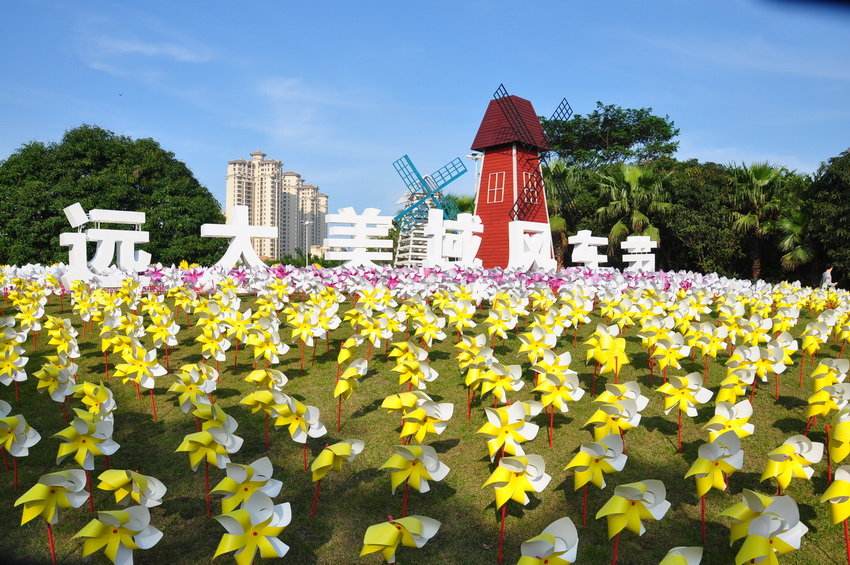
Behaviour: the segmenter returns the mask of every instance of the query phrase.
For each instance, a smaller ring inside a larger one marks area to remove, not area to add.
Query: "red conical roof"
[[[531,102],[517,96],[511,95],[500,100],[491,100],[485,113],[478,131],[470,149],[477,151],[482,151],[488,148],[509,144],[516,142],[526,143],[540,150],[548,150],[548,146],[542,126]],[[502,108],[511,102],[531,139],[523,139],[524,133],[515,131]]]

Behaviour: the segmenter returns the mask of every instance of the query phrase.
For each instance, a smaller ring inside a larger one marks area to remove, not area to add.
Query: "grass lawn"
[[[291,502],[293,521],[280,537],[291,548],[285,559],[292,563],[378,563],[380,557],[358,558],[365,529],[400,512],[401,493],[391,496],[389,473],[378,469],[398,442],[398,417],[379,408],[383,397],[399,391],[397,376],[382,351],[377,352],[359,388],[344,406],[342,431],[336,434],[334,389],[337,348],[351,330],[345,324],[333,333],[329,352],[321,342],[315,361],[300,371],[297,348],[293,346],[279,367],[290,379],[283,392],[319,407],[330,435],[310,442],[311,460],[325,444],[344,438],[362,438],[367,446],[358,459],[323,481],[318,517],[308,518],[313,489],[309,474],[303,471],[301,446],[292,442],[285,428],[273,432],[270,451],[263,449],[263,417],[239,406],[239,399],[254,388],[241,380],[252,369],[248,352],[241,351],[238,365],[223,367],[216,399],[239,423],[237,434],[246,441],[232,461],[246,464],[267,453],[284,488],[275,502]],[[625,531],[620,543],[620,563],[655,564],[674,546],[701,545],[699,509],[694,480],[682,478],[708,435],[699,429],[714,412],[713,401],[701,408],[697,419],[684,418],[684,453],[676,453],[676,416],[663,414],[659,377],[650,377],[635,327],[626,331],[632,364],[623,368],[621,380],[638,379],[650,401],[639,428],[626,434],[628,461],[623,472],[609,476],[606,490],[590,489],[588,527],[581,528],[581,491],[574,493],[572,474],[562,470],[581,442],[593,441],[590,431],[581,427],[594,409],[590,394],[571,406],[569,414],[555,416],[555,446],[548,448],[545,413],[536,418],[542,429],[535,440],[524,445],[526,452],[543,455],[552,483],[524,509],[510,502],[505,547],[506,563],[517,562],[520,545],[558,517],[570,516],[579,529],[578,563],[607,563],[612,549],[607,537],[605,521],[593,517],[619,483],[658,478],[665,483],[672,508],[661,522],[649,522],[642,538]],[[426,389],[435,400],[455,403],[454,417],[443,435],[428,440],[451,470],[444,482],[434,483],[429,494],[410,493],[410,512],[442,521],[440,532],[421,550],[400,548],[399,563],[495,563],[499,523],[492,488],[481,488],[491,471],[484,438],[475,432],[485,421],[482,407],[476,404],[470,422],[465,415],[466,392],[454,358],[454,335],[432,349],[431,363],[441,376]],[[204,513],[203,470],[191,472],[186,454],[174,452],[184,435],[195,431],[194,417],[182,413],[167,389],[174,380],[170,373],[157,388],[159,421],[151,421],[149,399],[137,400],[132,386],[109,381],[117,402],[114,439],[122,446],[112,458],[112,468],[133,469],[159,478],[169,488],[162,505],[152,510],[152,524],[164,531],[164,538],[152,550],[135,552],[136,563],[186,564],[210,561],[224,528]],[[59,441],[50,436],[66,426],[58,405],[37,391],[33,374],[50,352],[43,339],[38,351],[30,353],[27,382],[21,384],[21,402],[15,402],[13,388],[3,388],[0,393],[43,437],[20,463],[20,489],[13,491],[11,470],[0,474],[0,557],[48,562],[45,526],[41,518],[19,528],[20,509],[13,509],[14,500],[44,473],[75,467],[72,458],[59,468],[54,462]],[[775,485],[758,483],[767,453],[791,435],[803,433],[809,384],[799,388],[797,364],[786,371],[778,403],[771,388],[761,387],[754,401],[755,435],[742,441],[746,466],[731,477],[728,493],[711,492],[707,499],[708,539],[703,563],[732,563],[738,546],[729,547],[727,522],[718,513],[739,500],[743,487],[774,494]],[[836,563],[844,560],[841,526],[830,526],[828,505],[817,502],[826,485],[826,456],[811,481],[794,480],[786,492],[798,501],[802,518],[809,528],[801,550],[780,558],[783,563]],[[61,563],[81,563],[81,543],[70,538],[92,517],[85,508],[63,511],[56,533],[58,555]],[[584,340],[596,326],[597,318],[580,329],[575,348],[568,329],[555,351],[570,351],[585,391],[591,391],[592,370],[584,364]],[[102,380],[103,368],[98,338],[81,336],[78,380]],[[181,364],[200,361],[197,330],[178,315],[180,345],[171,355],[172,374]],[[529,362],[518,354],[517,330],[509,341],[497,344],[495,355],[505,363],[522,363],[526,385],[513,399],[533,399]],[[712,367],[708,386],[715,391],[724,373],[725,354]],[[115,509],[112,493],[95,491],[97,509]],[[838,347],[831,343],[823,347],[819,357],[838,356]],[[688,372],[702,370],[700,358],[684,363]],[[821,420],[811,439],[825,442]],[[106,467],[103,458],[97,458],[95,476]],[[213,485],[225,472],[212,469]],[[798,336],[807,319],[802,319],[793,335]],[[50,304],[49,313],[58,314],[57,306]],[[597,394],[606,379],[597,380]],[[101,553],[95,561],[107,562]],[[218,561],[232,562],[228,555]]]

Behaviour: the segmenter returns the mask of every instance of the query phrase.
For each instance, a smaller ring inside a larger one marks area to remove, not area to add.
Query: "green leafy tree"
[[[778,248],[783,254],[780,259],[783,269],[790,272],[797,271],[813,262],[816,256],[815,246],[809,234],[810,216],[809,203],[806,197],[810,196],[807,188],[811,183],[810,177],[792,174],[786,175],[786,181],[784,191],[784,200],[778,224],[779,239]]]
[[[575,165],[586,168],[595,168],[608,164],[651,161],[672,156],[678,148],[678,143],[675,139],[680,131],[668,116],[653,115],[651,108],[623,108],[616,105],[597,102],[595,110],[586,115],[577,114],[567,121],[541,119],[552,150],[568,165]]]
[[[733,228],[741,234],[748,236],[752,278],[757,279],[761,277],[766,241],[778,231],[778,224],[782,207],[784,170],[765,163],[756,163],[749,166],[741,165],[734,168],[734,201],[736,208],[732,214]]]
[[[724,276],[737,276],[748,271],[750,266],[746,255],[744,237],[732,229],[732,205],[731,188],[733,184],[733,175],[728,167],[714,163],[700,163],[695,160],[680,162],[669,158],[655,164],[665,176],[665,186],[671,205],[670,212],[658,220],[658,225],[665,243],[658,249],[656,262],[659,268],[678,270],[692,270],[702,272],[716,272]]]
[[[600,219],[615,222],[608,233],[609,249],[613,252],[619,249],[619,243],[630,235],[642,235],[651,237],[654,241],[661,242],[661,233],[652,218],[666,215],[670,210],[671,204],[665,200],[663,185],[663,176],[656,174],[652,169],[643,166],[622,164],[609,173],[599,173],[599,186],[607,202],[596,211]]]
[[[446,194],[443,199],[453,202],[454,207],[458,213],[474,213],[475,201],[474,196],[466,195]]]
[[[833,280],[846,287],[850,279],[850,224],[847,220],[850,215],[850,148],[821,166],[816,174],[809,191],[810,197],[806,199],[810,208],[808,230],[811,238],[820,254],[821,264],[834,265]]]
[[[177,263],[183,259],[204,264],[212,264],[221,256],[227,243],[222,240],[199,237],[202,223],[222,223],[224,219],[219,203],[196,179],[186,166],[152,139],[131,139],[95,126],[86,125],[67,131],[59,143],[32,142],[24,145],[0,164],[0,262],[19,264],[30,262],[50,263],[67,260],[67,250],[59,246],[59,234],[70,229],[62,209],[78,200],[85,209],[104,208],[146,212],[146,228],[150,233],[150,242],[142,247],[153,255],[153,261],[165,264]]]

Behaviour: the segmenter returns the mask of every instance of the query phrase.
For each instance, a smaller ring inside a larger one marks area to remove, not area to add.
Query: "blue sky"
[[[7,4],[0,27],[0,159],[28,140],[57,141],[65,130],[86,122],[136,137],[152,137],[186,163],[218,199],[223,199],[226,162],[259,148],[316,183],[331,196],[331,208],[376,206],[390,212],[404,189],[390,163],[407,152],[425,173],[467,152],[487,103],[500,81],[514,93],[532,100],[539,114],[548,114],[564,95],[579,114],[590,111],[597,100],[628,106],[651,106],[656,113],[669,114],[681,129],[679,157],[723,162],[766,160],[808,172],[850,145],[850,9],[800,7],[799,3],[757,1],[545,2],[262,2],[147,2],[129,3],[23,1]],[[472,193],[474,176],[469,174],[452,185],[455,192]]]

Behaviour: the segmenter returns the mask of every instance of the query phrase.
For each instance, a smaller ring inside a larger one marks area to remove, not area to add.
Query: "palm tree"
[[[733,229],[739,233],[750,236],[750,255],[752,263],[752,279],[757,279],[761,276],[764,240],[777,231],[779,216],[782,209],[782,185],[783,169],[774,167],[767,163],[754,163],[749,166],[743,165],[734,167],[734,201],[737,208],[733,213]]]
[[[576,230],[578,220],[576,207],[572,197],[578,193],[578,187],[586,181],[588,173],[585,169],[567,164],[564,160],[556,159],[543,168],[543,175],[550,226],[553,238],[554,252],[560,266],[564,264],[564,257],[567,247],[568,232]]]
[[[808,233],[809,215],[802,207],[799,199],[795,198],[790,205],[785,208],[779,221],[778,227],[782,237],[779,243],[780,250],[784,252],[781,258],[782,267],[787,271],[794,271],[814,260],[815,250],[811,245]]]
[[[611,175],[599,173],[599,186],[607,199],[608,203],[596,211],[599,218],[606,221],[615,221],[608,235],[610,251],[615,250],[620,242],[630,235],[640,235],[647,236],[660,243],[660,232],[652,222],[652,217],[667,215],[673,205],[665,200],[666,196],[663,189],[664,178],[645,166],[622,164]]]

